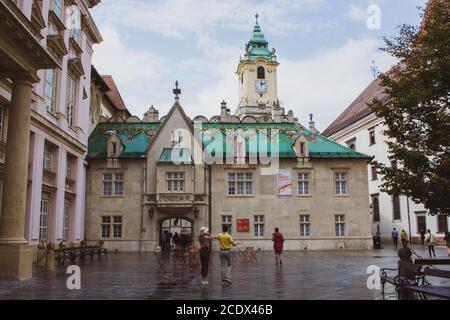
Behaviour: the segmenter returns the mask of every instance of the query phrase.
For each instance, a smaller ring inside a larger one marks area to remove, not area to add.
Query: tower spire
[[[255,15],[256,21],[256,25],[259,25],[258,21],[259,15],[257,11]]]

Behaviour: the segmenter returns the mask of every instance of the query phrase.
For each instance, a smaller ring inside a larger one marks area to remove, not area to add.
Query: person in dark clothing
[[[391,234],[391,236],[396,250],[398,247],[398,240],[399,234],[397,230],[395,229],[397,228],[393,228],[393,230]]]
[[[420,238],[423,246],[424,244],[425,246],[425,230],[421,230],[420,233]]]
[[[180,246],[180,241],[181,243],[180,239],[181,241],[180,237],[176,231],[175,234],[174,234],[172,239],[174,244],[175,248]]]
[[[201,270],[201,277],[202,285],[207,285],[208,283],[208,278],[207,280],[208,272],[209,262],[211,250],[211,240],[215,238],[213,235],[209,234],[209,231],[207,227],[202,227],[201,229],[201,233],[199,237],[199,241],[201,246],[200,252]]]

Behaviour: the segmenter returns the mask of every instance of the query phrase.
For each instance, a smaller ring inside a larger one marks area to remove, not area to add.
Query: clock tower
[[[276,60],[275,49],[269,50],[268,43],[265,39],[264,35],[258,22],[258,14],[255,14],[256,21],[250,41],[246,45],[244,58],[241,57],[237,72],[239,84],[239,103],[235,115],[242,117],[249,115],[258,117],[263,116],[272,116],[274,109],[278,103],[277,88],[277,68],[279,64]]]

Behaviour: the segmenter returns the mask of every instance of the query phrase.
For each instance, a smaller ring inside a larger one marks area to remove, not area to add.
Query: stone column
[[[2,213],[0,217],[0,280],[24,280],[30,278],[32,274],[32,254],[31,249],[24,237],[25,232],[27,181],[30,128],[32,83],[31,79],[22,78],[13,80],[11,104],[9,110],[9,120],[6,153],[4,176],[4,186],[2,204]]]

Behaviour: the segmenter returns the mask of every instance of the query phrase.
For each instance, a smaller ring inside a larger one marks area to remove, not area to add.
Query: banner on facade
[[[288,196],[292,195],[292,187],[291,174],[291,170],[287,169],[280,169],[278,170],[277,181],[277,194],[281,196]]]
[[[249,232],[250,228],[249,224],[249,219],[237,219],[237,232]]]

